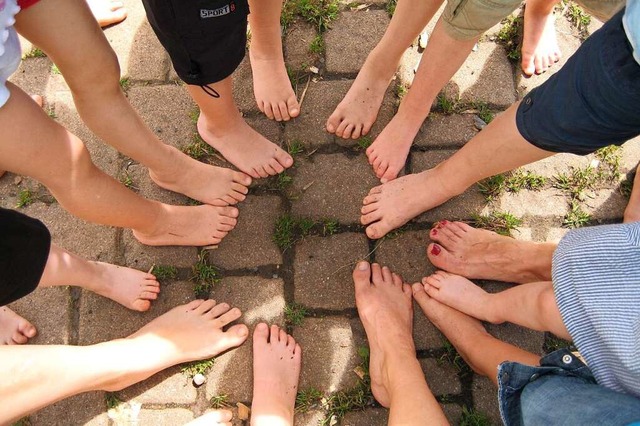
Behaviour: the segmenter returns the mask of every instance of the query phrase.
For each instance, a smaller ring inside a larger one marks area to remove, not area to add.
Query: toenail
[[[440,222],[442,223],[440,224],[445,225],[449,223],[447,220],[444,220]]]
[[[432,235],[437,235],[437,229],[432,229]]]
[[[359,270],[363,271],[367,270],[369,265],[368,264],[368,263],[364,261],[359,263],[358,268]]]
[[[439,255],[441,251],[441,249],[437,244],[433,244],[431,251],[431,254],[435,256]]]

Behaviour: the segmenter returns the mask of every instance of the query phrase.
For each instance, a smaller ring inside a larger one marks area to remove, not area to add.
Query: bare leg
[[[201,110],[197,125],[199,133],[205,141],[216,149],[230,162],[244,172],[255,178],[265,177],[278,174],[294,164],[290,155],[255,131],[243,120],[234,102],[232,92],[232,76],[219,82],[208,85],[209,90],[215,91],[220,97],[214,97],[209,94],[201,87],[193,85],[187,85],[188,91]]]
[[[87,0],[87,3],[90,8],[93,15],[100,26],[105,27],[121,22],[127,17],[127,11],[122,2],[117,0]]]
[[[551,281],[552,255],[558,245],[553,243],[540,243],[521,241],[486,230],[474,228],[462,222],[449,222],[445,220],[437,223],[435,227],[430,231],[430,238],[435,242],[428,245],[426,254],[433,265],[448,272],[460,275],[470,279],[489,279],[507,282],[522,283],[537,281]]]
[[[228,410],[215,410],[207,413],[201,416],[186,424],[185,426],[232,426],[231,422],[233,417],[233,413]]]
[[[133,229],[135,237],[144,244],[155,245],[216,245],[236,225],[237,209],[232,207],[215,207],[207,205],[192,207],[172,206],[144,199],[131,191],[95,167],[88,152],[80,140],[50,118],[23,92],[13,84],[7,83],[11,93],[10,99],[0,110],[0,126],[3,130],[0,139],[0,169],[32,177],[46,185],[63,207],[80,218],[97,223]]]
[[[420,127],[428,115],[433,102],[439,92],[465,61],[479,37],[466,40],[455,39],[448,34],[443,26],[441,17],[438,23],[424,53],[415,78],[409,91],[402,101],[397,113],[366,152],[370,163],[377,177],[384,183],[396,178],[398,174],[404,167],[409,150]]]
[[[37,330],[31,323],[7,307],[3,305],[0,309],[0,346],[5,345],[10,345],[23,344],[27,343],[29,339],[35,337]]]
[[[516,103],[492,121],[486,128],[473,138],[451,157],[432,169],[403,177],[373,188],[363,202],[361,221],[362,225],[369,225],[366,230],[368,237],[376,239],[381,238],[390,231],[399,227],[420,214],[437,206],[462,193],[470,186],[480,180],[553,155],[553,153],[539,149],[528,142],[520,135],[516,126],[515,117],[518,104]]]
[[[377,264],[370,265],[366,262],[359,262],[353,274],[358,312],[367,334],[371,352],[370,369],[372,392],[380,404],[390,409],[389,424],[416,425],[449,424],[426,382],[415,352],[412,334],[413,313],[410,286],[403,283],[402,278],[392,272],[386,267],[382,268]]]
[[[481,320],[497,324],[509,322],[537,331],[549,331],[566,340],[572,340],[562,320],[555,298],[552,282],[540,282],[523,284],[495,294],[489,293],[465,278],[442,271],[439,271],[429,277],[423,278],[422,283],[428,295],[434,299],[466,314]]]
[[[12,377],[0,382],[0,398],[3,402],[3,409],[0,413],[0,424],[8,423],[38,409],[73,395],[94,390],[117,391],[147,378],[159,371],[179,363],[208,358],[242,344],[249,333],[245,325],[234,325],[224,332],[222,328],[240,317],[241,313],[237,308],[232,309],[226,304],[216,304],[211,300],[197,300],[185,305],[179,306],[157,318],[129,337],[90,346],[0,346],[0,369],[3,377]]]
[[[474,371],[489,378],[497,387],[497,368],[502,362],[512,361],[534,366],[539,364],[540,357],[536,355],[499,340],[489,334],[479,321],[463,313],[438,302],[426,293],[422,284],[415,283],[412,287],[414,297],[429,320],[440,330],[456,349],[460,355]]]
[[[287,73],[284,62],[280,17],[282,6],[282,0],[249,0],[250,8],[249,22],[251,30],[250,57],[253,75],[254,91],[258,108],[271,119],[279,121],[287,121],[291,118],[299,116],[300,108]]]
[[[522,48],[522,56],[521,67],[524,74],[529,76],[535,73],[540,74],[544,72],[562,57],[556,38],[553,10],[556,0],[529,0],[525,6],[524,32]]]
[[[351,138],[356,139],[368,133],[375,121],[387,88],[396,70],[403,53],[420,33],[431,19],[442,3],[442,0],[398,0],[394,15],[382,39],[370,54],[349,91],[329,118],[326,125],[327,131],[345,139]]]
[[[148,167],[152,179],[164,188],[181,193],[208,204],[222,206],[237,203],[245,198],[251,179],[243,173],[210,166],[192,159],[172,146],[162,143],[144,123],[126,99],[119,85],[120,71],[115,53],[111,48],[84,1],[41,1],[16,15],[16,29],[33,43],[43,49],[59,68],[72,91],[77,110],[84,121],[94,133],[119,151]]]
[[[258,426],[292,426],[293,422],[295,401],[297,392],[300,372],[302,351],[299,344],[295,342],[294,338],[273,324],[270,330],[267,324],[261,323],[256,326],[253,337],[253,357],[254,377],[251,425]]]
[[[640,165],[636,170],[636,174],[634,178],[633,187],[630,199],[624,213],[624,223],[634,222],[640,220]]]

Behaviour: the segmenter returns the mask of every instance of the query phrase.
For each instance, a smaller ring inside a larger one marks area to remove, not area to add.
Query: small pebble
[[[474,124],[477,129],[480,130],[487,126],[487,123],[479,117],[478,116],[474,116]]]
[[[203,384],[204,383],[206,379],[204,375],[200,374],[196,374],[193,378],[193,382],[195,386],[199,386]]]
[[[419,35],[419,40],[418,38],[419,43],[419,47],[422,49],[424,49],[427,47],[429,36],[427,32],[425,31]]]
[[[477,52],[479,49],[479,47],[477,43],[473,46],[472,50],[473,52]]]

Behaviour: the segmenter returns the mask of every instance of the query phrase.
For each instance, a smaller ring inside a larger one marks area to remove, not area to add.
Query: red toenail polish
[[[441,220],[442,225],[445,225],[449,223],[447,220],[443,220],[442,222]]]
[[[431,254],[435,256],[439,255],[441,251],[440,247],[436,244],[432,245]]]
[[[435,235],[433,236],[437,235],[437,229],[432,229],[432,235]]]

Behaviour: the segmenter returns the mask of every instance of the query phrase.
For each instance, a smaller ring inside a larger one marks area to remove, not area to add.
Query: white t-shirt
[[[7,79],[13,74],[20,64],[21,56],[21,48],[17,34],[13,26],[15,22],[15,15],[20,11],[20,7],[17,5],[16,0],[0,0],[0,108],[4,105],[9,98],[10,93],[6,86]]]
[[[622,19],[624,28],[628,39],[633,49],[633,55],[636,61],[640,64],[640,0],[627,0],[625,13]]]

